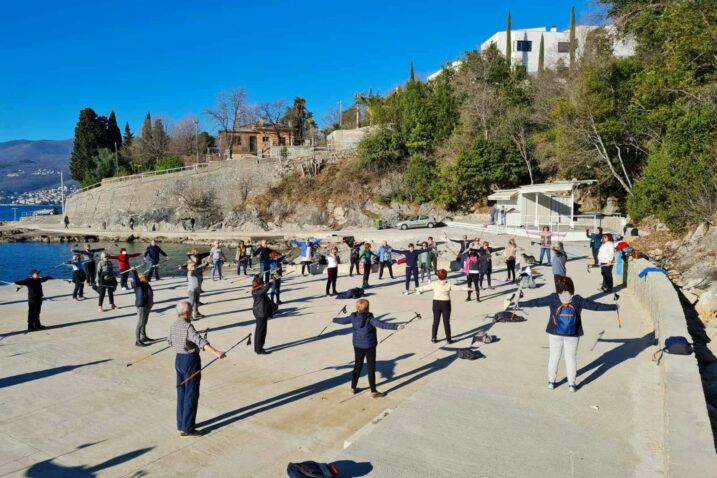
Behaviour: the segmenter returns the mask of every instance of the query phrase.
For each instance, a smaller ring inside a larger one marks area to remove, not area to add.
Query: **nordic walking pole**
[[[406,326],[412,322],[416,319],[420,319],[422,318],[421,314],[417,313],[415,313],[414,317],[410,319],[407,323],[403,324],[402,325]],[[379,343],[383,343],[397,332],[394,331],[379,342]]]
[[[617,308],[616,313],[616,317],[619,329],[620,327],[621,329],[621,319],[619,309],[619,304],[616,304]],[[618,301],[619,297],[620,296],[616,293],[614,293],[613,299],[616,303]]]
[[[170,348],[171,346],[167,346],[161,349],[150,354],[148,354],[132,362],[126,364],[126,368],[131,366],[139,363],[152,357],[153,356],[158,354]],[[203,331],[203,335],[206,340],[208,332],[210,329],[208,328]],[[202,332],[199,333],[202,334]]]
[[[598,343],[602,338],[603,334],[604,336],[605,331],[603,330],[598,334],[598,338],[596,340],[595,344],[591,347],[590,351],[593,351]]]
[[[180,383],[177,387],[181,386],[185,384],[193,378],[198,375],[204,370],[210,366],[220,358],[217,357],[212,360],[206,365],[199,370],[195,372]],[[248,335],[233,345],[230,349],[225,352],[225,354],[229,353],[230,351],[245,341],[247,341],[247,346],[251,346],[251,332]]]
[[[317,338],[321,336],[321,335],[333,322],[333,317],[332,319],[322,330],[317,336]],[[339,312],[336,316],[337,317],[342,314],[346,314],[347,312],[347,307],[345,304],[344,306]]]

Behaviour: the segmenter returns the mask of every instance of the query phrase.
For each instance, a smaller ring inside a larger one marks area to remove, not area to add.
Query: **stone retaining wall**
[[[706,476],[717,471],[717,456],[697,361],[694,355],[684,356],[664,354],[660,364],[661,378],[664,388],[665,429],[664,444],[668,477]],[[689,338],[686,319],[676,290],[670,280],[662,272],[650,273],[643,279],[638,279],[638,274],[644,269],[654,265],[643,259],[629,261],[628,287],[649,313],[654,324],[655,332],[660,347],[664,346],[664,339],[671,336],[683,336]]]

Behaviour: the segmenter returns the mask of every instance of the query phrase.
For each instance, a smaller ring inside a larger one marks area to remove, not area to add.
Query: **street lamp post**
[[[196,118],[194,121],[195,129],[195,133],[196,153],[196,162],[198,165],[199,161],[199,153],[198,134],[198,128],[199,122]]]

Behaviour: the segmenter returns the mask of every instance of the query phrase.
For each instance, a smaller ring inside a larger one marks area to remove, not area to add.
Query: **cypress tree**
[[[509,10],[507,19],[506,42],[506,50],[505,54],[509,68],[511,65],[512,46],[511,35],[511,13]]]
[[[107,123],[107,146],[111,151],[115,151],[115,145],[118,150],[122,147],[122,136],[116,120],[115,112],[111,110]]]
[[[88,174],[93,172],[95,168],[95,163],[93,158],[97,153],[98,149],[101,145],[104,132],[96,112],[90,108],[86,108],[80,111],[79,118],[74,133],[73,149],[71,155],[69,166],[72,178],[78,181],[82,181]]]
[[[575,12],[575,8],[576,7],[572,6],[571,11],[571,15],[569,35],[569,66],[571,70],[573,69],[575,64],[576,48],[576,29]]]
[[[539,47],[538,69],[538,73],[542,73],[544,70],[544,37],[542,33],[541,36]]]
[[[410,67],[410,77],[409,81],[412,82],[414,82],[415,81],[414,66],[413,62],[411,62]]]
[[[163,157],[165,156],[169,139],[161,119],[156,119],[152,131],[153,155],[152,167]]]
[[[153,141],[152,134],[152,123],[151,114],[148,112],[142,124],[140,142],[140,149],[139,151],[142,162],[146,164],[150,163],[153,157],[152,148]]]
[[[127,147],[131,147],[134,136],[130,129],[129,123],[127,121],[124,128],[123,144]]]

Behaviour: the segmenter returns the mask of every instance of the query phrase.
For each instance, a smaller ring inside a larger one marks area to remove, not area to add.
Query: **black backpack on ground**
[[[658,366],[664,353],[666,352],[673,355],[690,355],[693,351],[693,347],[685,337],[681,336],[671,336],[666,339],[664,347],[653,354],[653,361],[656,361]]]
[[[354,288],[342,292],[337,294],[336,299],[355,299],[363,297],[364,293],[364,288]]]
[[[338,475],[337,469],[332,465],[310,461],[306,461],[301,463],[290,463],[287,467],[288,478],[332,478]]]

